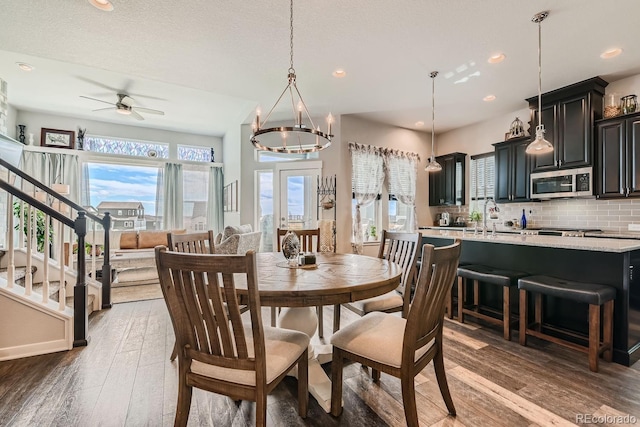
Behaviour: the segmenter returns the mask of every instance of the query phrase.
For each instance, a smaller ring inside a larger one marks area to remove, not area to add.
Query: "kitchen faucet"
[[[485,201],[483,208],[483,227],[482,231],[486,236],[487,228],[487,204],[492,203],[494,207],[494,212],[499,212],[499,210],[498,206],[495,201],[492,197],[488,197]]]

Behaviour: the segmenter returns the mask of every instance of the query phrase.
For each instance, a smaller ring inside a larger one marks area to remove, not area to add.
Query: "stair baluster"
[[[49,241],[50,231],[50,216],[46,214],[45,219],[45,235],[44,252],[43,275],[44,275],[42,293],[43,303],[47,304],[49,300],[49,289],[50,285],[49,278],[50,247]]]
[[[32,217],[35,217],[35,213],[32,209],[31,205],[26,205],[23,201],[22,205],[21,216],[24,217],[25,207],[27,212],[26,219],[26,261],[25,284],[25,295],[30,296],[32,293],[33,278],[32,271],[32,232],[34,225],[32,222]]]

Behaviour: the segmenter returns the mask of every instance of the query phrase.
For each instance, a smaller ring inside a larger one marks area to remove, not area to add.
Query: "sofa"
[[[250,224],[244,224],[246,225],[234,226],[226,226],[222,233],[218,233],[214,241],[215,247],[215,253],[222,254],[244,254],[250,250],[257,252],[260,250],[262,232],[258,231],[254,232]]]

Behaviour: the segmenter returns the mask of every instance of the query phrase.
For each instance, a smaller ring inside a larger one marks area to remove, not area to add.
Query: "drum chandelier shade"
[[[527,154],[539,155],[549,153],[553,151],[553,146],[549,141],[544,138],[545,129],[541,119],[542,113],[542,102],[541,79],[541,23],[549,14],[548,10],[537,14],[535,14],[531,21],[538,24],[538,124],[536,128],[536,132],[535,139],[527,146],[526,151]]]
[[[436,161],[435,156],[434,146],[435,138],[435,79],[438,74],[438,71],[434,71],[429,74],[432,80],[432,144],[432,152],[427,164],[425,170],[429,172],[437,172],[442,170],[442,166]]]
[[[330,113],[327,118],[327,132],[321,131],[320,126],[316,126],[313,121],[296,83],[296,74],[293,65],[293,0],[290,0],[290,65],[287,76],[287,84],[279,97],[264,119],[261,121],[261,110],[257,108],[255,119],[252,125],[253,131],[250,139],[255,148],[259,150],[282,153],[308,153],[322,150],[330,146],[332,137],[331,130],[333,118]],[[268,127],[267,123],[272,113],[288,92],[290,98],[293,120],[293,126],[280,126]]]

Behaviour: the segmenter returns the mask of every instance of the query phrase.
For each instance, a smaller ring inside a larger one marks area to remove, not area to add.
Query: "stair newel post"
[[[111,221],[110,212],[105,212],[103,219],[104,239],[102,275],[102,309],[108,308],[112,308],[111,297],[111,283],[112,279],[111,275],[110,254],[110,233]]]
[[[88,344],[88,322],[87,303],[88,297],[86,283],[86,274],[85,251],[80,249],[85,248],[85,238],[87,230],[87,219],[84,211],[78,211],[78,216],[75,221],[74,227],[76,235],[78,236],[78,249],[77,271],[76,273],[77,281],[74,287],[74,347],[85,346]]]
[[[7,193],[7,211],[8,224],[7,231],[8,236],[7,241],[8,255],[7,278],[7,288],[13,288],[14,284],[15,276],[15,262],[14,257],[15,253],[14,242],[14,222],[13,199],[13,194]]]

